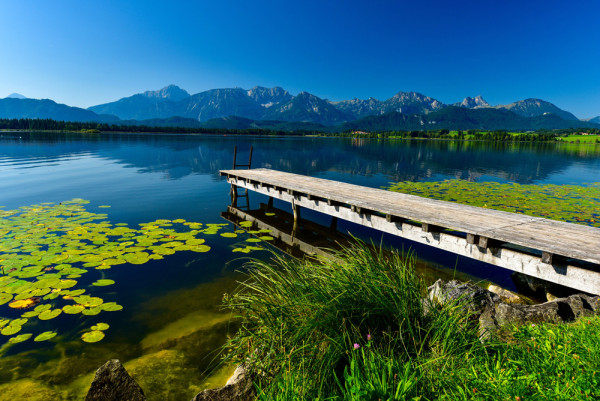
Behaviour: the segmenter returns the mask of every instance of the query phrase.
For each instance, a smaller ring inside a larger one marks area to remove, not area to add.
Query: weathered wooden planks
[[[321,198],[327,201],[347,205],[356,213],[370,213],[375,212],[395,217],[419,221],[429,227],[437,226],[527,247],[554,254],[600,264],[600,229],[534,217],[442,201],[334,181],[265,169],[252,170],[224,170],[220,174],[248,180],[252,182],[266,184],[293,193]]]
[[[600,294],[600,229],[516,214],[428,199],[416,196],[265,169],[249,170],[225,170],[220,172],[227,177],[229,183],[292,203],[293,208],[299,214],[299,207],[311,209],[339,218],[468,257],[591,293]],[[579,266],[572,259],[596,264],[588,267]],[[517,250],[507,244],[519,245]]]

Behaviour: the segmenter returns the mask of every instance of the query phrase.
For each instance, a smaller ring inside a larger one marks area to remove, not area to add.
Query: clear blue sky
[[[281,86],[294,94],[304,90],[331,100],[373,97],[384,100],[399,91],[417,91],[449,104],[480,93],[490,104],[503,104],[530,97],[542,98],[583,118],[600,115],[600,0],[553,1],[518,0],[372,1],[264,1],[260,0],[178,1],[0,0],[0,98],[14,92],[35,98],[48,98],[74,106],[86,107],[175,83],[191,93],[222,87]]]

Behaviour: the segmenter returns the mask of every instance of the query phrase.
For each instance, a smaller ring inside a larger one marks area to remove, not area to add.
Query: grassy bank
[[[507,328],[500,338],[483,344],[478,339],[477,326],[459,305],[434,306],[421,301],[427,291],[422,281],[415,273],[413,259],[394,253],[370,250],[359,243],[341,252],[338,260],[304,261],[280,258],[273,263],[256,262],[237,292],[225,298],[227,305],[242,320],[242,329],[229,341],[227,359],[239,362],[245,361],[257,376],[256,382],[261,400],[547,400],[599,399],[600,319],[595,317],[560,326],[544,325]]]

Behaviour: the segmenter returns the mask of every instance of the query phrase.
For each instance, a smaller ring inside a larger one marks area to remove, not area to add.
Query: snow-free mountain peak
[[[499,108],[503,108],[525,117],[531,117],[548,114],[554,114],[566,120],[578,120],[578,118],[572,114],[559,108],[551,103],[540,99],[528,98],[529,99],[522,100],[506,105],[500,105],[495,107]]]
[[[11,93],[11,94],[6,97],[7,98],[22,99],[26,99],[28,98],[18,93]]]
[[[190,94],[176,85],[172,84],[158,90],[152,91],[145,91],[142,95],[149,98],[159,100],[166,100],[176,102],[184,99],[190,96]]]
[[[455,103],[454,106],[462,107],[472,109],[482,108],[486,108],[493,107],[486,101],[485,101],[481,95],[479,95],[474,98],[470,97],[466,97],[463,101],[459,103]]]

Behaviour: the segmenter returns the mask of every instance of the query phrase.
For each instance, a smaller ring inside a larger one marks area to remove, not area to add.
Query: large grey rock
[[[429,298],[433,303],[442,304],[446,304],[450,302],[454,302],[464,307],[470,312],[479,315],[489,308],[493,308],[493,305],[501,301],[499,296],[470,282],[461,282],[457,280],[446,282],[439,278],[432,286],[428,287],[428,292]]]
[[[590,316],[596,313],[600,313],[600,297],[581,294],[573,295],[540,304],[532,305],[508,303],[498,295],[468,282],[461,282],[454,280],[447,282],[440,279],[428,288],[429,301],[433,304],[457,303],[470,313],[473,318],[478,319],[480,339],[484,340],[490,337],[491,333],[501,326],[508,325],[520,325],[532,323],[558,323],[567,322],[579,317]]]
[[[496,285],[492,284],[493,285],[489,285],[487,289],[491,292],[499,296],[502,302],[510,304],[526,304],[525,300],[517,294],[513,292]]]
[[[246,370],[243,366],[239,366],[235,371],[232,377],[228,381],[224,387],[213,389],[205,390],[196,395],[191,401],[250,401],[256,399],[256,392],[251,379]]]
[[[143,391],[131,376],[127,372],[118,359],[114,359],[108,361],[96,371],[95,377],[84,401],[146,401]]]
[[[511,305],[503,303],[496,305],[495,312],[495,316],[496,320],[500,326],[511,324],[520,325],[531,323],[560,323],[572,320],[574,315],[568,303],[563,299],[536,305]]]

